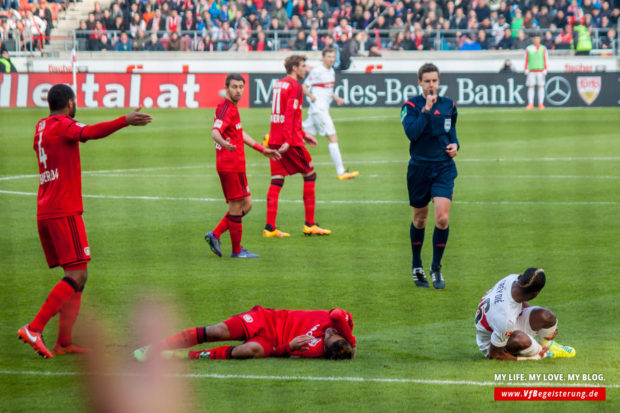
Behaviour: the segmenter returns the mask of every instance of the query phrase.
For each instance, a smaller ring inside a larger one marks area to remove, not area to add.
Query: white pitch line
[[[417,379],[399,378],[383,378],[363,377],[341,376],[279,376],[257,375],[235,375],[217,374],[187,373],[185,374],[165,374],[164,377],[169,378],[194,378],[209,379],[242,380],[287,381],[316,381],[341,382],[392,383],[442,385],[466,385],[487,387],[492,386],[506,386],[510,385],[527,386],[553,386],[576,387],[593,387],[620,388],[618,384],[586,383],[546,382],[482,382],[476,381],[454,380]],[[19,371],[1,370],[0,375],[23,375],[46,376],[82,376],[91,375],[90,373],[78,372],[27,371]],[[137,373],[110,373],[103,375],[115,377],[141,377],[145,375]]]
[[[455,201],[452,203],[460,205],[475,205],[479,206],[488,205],[498,206],[527,205],[557,205],[561,206],[594,205],[617,205],[617,202],[611,201],[578,201],[574,202],[570,201]],[[223,198],[184,197],[146,196],[84,194],[83,198],[106,199],[148,200],[188,201],[211,202],[222,202]],[[399,204],[408,204],[408,201],[400,200],[316,200],[316,204]],[[37,196],[37,193],[31,192],[0,190],[0,194],[32,196]],[[302,203],[304,200],[294,200],[280,199],[279,203]],[[265,202],[265,199],[253,199],[253,202]]]

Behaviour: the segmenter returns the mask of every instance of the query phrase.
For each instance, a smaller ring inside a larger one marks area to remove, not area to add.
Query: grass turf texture
[[[345,166],[362,174],[356,180],[337,181],[324,137],[312,151],[317,171],[317,220],[334,234],[323,238],[303,236],[302,178],[287,177],[280,199],[278,227],[292,234],[290,239],[262,239],[269,174],[268,161],[250,148],[245,148],[254,208],[244,220],[243,246],[262,256],[257,260],[231,260],[229,234],[222,236],[223,259],[216,258],[203,240],[203,233],[212,229],[227,211],[214,165],[215,155],[209,134],[213,110],[150,110],[155,122],[144,128],[127,128],[104,140],[81,145],[84,195],[84,216],[93,257],[79,323],[89,318],[101,319],[108,328],[107,352],[127,355],[143,342],[133,336],[130,313],[137,299],[153,296],[163,297],[173,305],[179,329],[219,322],[256,304],[274,308],[321,309],[341,307],[353,313],[359,348],[354,362],[336,362],[282,359],[186,363],[186,372],[200,374],[309,377],[345,377],[485,382],[493,383],[495,373],[603,374],[607,385],[620,385],[618,341],[620,234],[617,229],[620,207],[618,163],[620,156],[618,109],[524,111],[520,110],[461,109],[457,127],[461,143],[450,236],[443,262],[446,290],[416,289],[411,278],[409,236],[411,214],[406,191],[408,144],[399,122],[399,109],[333,109]],[[62,270],[47,270],[36,229],[37,162],[32,148],[34,125],[47,111],[1,109],[0,114],[0,184],[2,284],[0,318],[0,365],[1,411],[79,411],[85,409],[83,377],[64,373],[81,372],[78,357],[63,356],[41,361],[30,348],[15,339],[17,329],[33,318],[52,286],[62,277]],[[386,382],[325,381],[198,377],[190,379],[197,407],[209,411],[307,411],[325,407],[338,411],[470,411],[507,410],[618,411],[620,389],[607,388],[607,402],[493,402],[493,385]],[[530,266],[542,266],[548,273],[547,286],[532,304],[550,307],[559,317],[559,342],[577,348],[577,358],[522,363],[486,361],[476,347],[473,317],[480,297],[502,277]],[[267,130],[267,110],[241,110],[244,129],[259,141]],[[126,111],[80,110],[76,119],[91,124],[121,115]],[[425,268],[431,264],[432,223],[427,228],[423,257]],[[56,341],[56,317],[44,331],[49,348]]]

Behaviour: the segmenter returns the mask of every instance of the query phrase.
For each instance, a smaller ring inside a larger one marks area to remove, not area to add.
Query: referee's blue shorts
[[[449,160],[442,162],[418,162],[414,164],[409,163],[407,175],[407,183],[409,195],[410,205],[416,208],[422,208],[428,205],[431,199],[435,197],[442,197],[452,200],[454,184],[457,174],[456,166],[453,160]]]

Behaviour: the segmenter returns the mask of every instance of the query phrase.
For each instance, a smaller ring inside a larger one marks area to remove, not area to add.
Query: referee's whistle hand
[[[446,153],[452,158],[456,156],[457,154],[458,145],[456,143],[452,143],[446,146]]]

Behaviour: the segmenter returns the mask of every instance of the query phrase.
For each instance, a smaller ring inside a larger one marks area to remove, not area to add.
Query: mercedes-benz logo
[[[546,82],[545,91],[546,97],[549,102],[553,105],[557,106],[565,104],[569,99],[571,95],[571,87],[569,82],[564,78],[560,76],[554,76]]]

